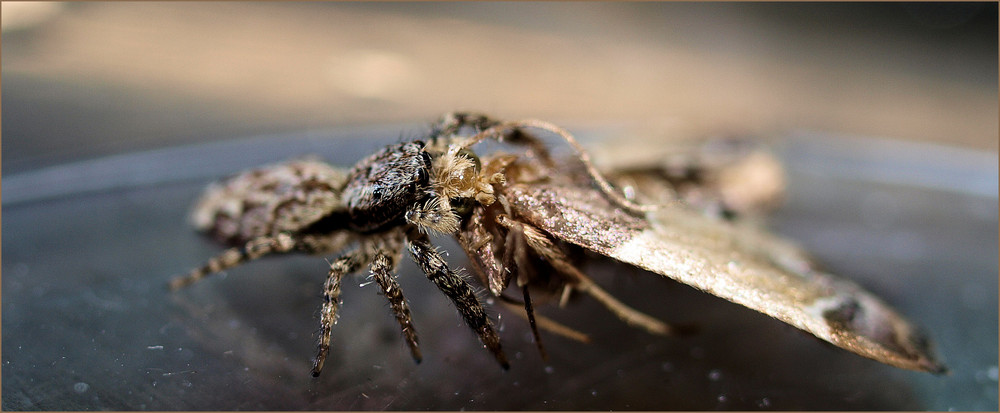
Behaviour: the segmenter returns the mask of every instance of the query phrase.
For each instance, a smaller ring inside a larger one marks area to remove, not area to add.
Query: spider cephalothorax
[[[431,195],[427,190],[432,157],[424,150],[424,142],[415,141],[389,146],[356,165],[348,175],[341,195],[350,220],[346,223],[351,229],[361,232],[377,231],[383,228],[400,224],[406,212],[418,202]]]

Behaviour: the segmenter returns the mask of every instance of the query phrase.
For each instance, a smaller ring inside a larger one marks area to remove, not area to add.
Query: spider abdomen
[[[198,201],[191,215],[191,220],[196,228],[209,234],[227,244],[240,245],[256,237],[276,235],[283,232],[296,232],[323,218],[342,206],[339,188],[344,185],[345,175],[343,170],[318,161],[310,160],[298,160],[250,170],[209,187]]]

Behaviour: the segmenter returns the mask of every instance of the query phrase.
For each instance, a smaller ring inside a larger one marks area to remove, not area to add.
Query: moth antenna
[[[563,138],[577,153],[579,159],[583,164],[589,176],[599,187],[603,193],[619,206],[634,213],[641,213],[654,211],[660,209],[662,205],[644,205],[636,204],[619,193],[596,168],[591,161],[589,154],[568,131],[551,123],[534,119],[505,122],[487,129],[458,144],[461,148],[467,148],[491,136],[497,135],[508,129],[526,127],[532,127],[548,131],[556,134]]]

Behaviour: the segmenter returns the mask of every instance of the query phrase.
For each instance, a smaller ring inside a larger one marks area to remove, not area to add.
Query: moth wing
[[[614,206],[600,193],[586,186],[547,184],[515,184],[505,188],[506,197],[517,215],[559,239],[673,279],[776,318],[854,353],[901,368],[939,373],[947,369],[934,358],[928,338],[886,304],[854,283],[816,270],[807,256],[793,244],[752,228],[711,219],[681,207],[664,207],[643,217],[631,215]]]

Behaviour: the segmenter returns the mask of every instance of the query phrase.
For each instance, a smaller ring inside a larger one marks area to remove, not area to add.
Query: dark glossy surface
[[[383,297],[360,276],[345,280],[342,313],[327,368],[318,380],[309,375],[322,284],[327,270],[323,257],[294,256],[263,260],[212,278],[177,293],[168,293],[164,283],[221,250],[185,224],[189,206],[207,182],[242,168],[313,152],[344,167],[415,126],[390,127],[252,139],[126,155],[3,178],[2,368],[3,410],[352,409],[583,410],[678,409],[993,410],[997,409],[997,231],[996,156],[870,140],[867,146],[809,133],[795,133],[779,141],[779,153],[790,167],[790,200],[771,222],[778,232],[801,241],[832,272],[858,281],[929,331],[953,374],[941,377],[895,369],[845,352],[767,317],[652,274],[598,259],[585,269],[619,299],[664,320],[701,326],[697,335],[673,338],[654,337],[626,326],[589,299],[578,299],[564,309],[542,304],[538,311],[591,334],[594,342],[583,344],[544,334],[550,361],[542,363],[523,320],[496,306],[489,310],[500,326],[504,348],[512,359],[512,369],[502,372],[451,306],[407,258],[400,271],[400,282],[411,304],[425,359],[414,365]],[[465,259],[449,239],[434,240],[449,250],[452,266],[465,267]],[[925,171],[952,171],[951,185],[927,183]],[[884,171],[905,171],[899,179]]]

